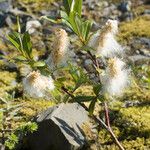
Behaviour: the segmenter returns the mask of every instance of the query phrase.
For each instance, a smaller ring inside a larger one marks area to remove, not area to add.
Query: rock
[[[28,30],[29,34],[33,34],[36,30],[37,29],[41,27],[41,23],[37,20],[30,20],[32,21],[28,21],[26,24],[26,30],[27,32]]]
[[[147,48],[150,48],[150,38],[147,38],[143,37],[138,40],[140,40],[142,45],[143,45],[143,44],[147,46]]]
[[[127,12],[131,10],[131,1],[126,1],[128,2],[121,2],[118,7],[118,10],[122,12],[123,13]]]
[[[84,63],[84,65],[87,71],[91,72],[95,72],[95,68],[93,67],[93,63],[91,59],[86,59]]]
[[[1,1],[0,2],[0,27],[4,27],[2,26],[7,25],[10,27],[12,27],[12,21],[10,15],[11,17],[10,13],[9,13],[12,8],[12,0],[3,0]]]
[[[140,54],[144,55],[145,56],[149,56],[150,58],[150,50],[144,49],[140,49]]]
[[[91,75],[90,73],[90,78],[96,78],[96,76],[93,72]]]
[[[85,59],[85,66],[88,66],[93,64],[92,60],[91,59],[87,59],[86,61]]]
[[[67,150],[74,150],[81,149],[87,145],[85,135],[84,137],[83,127],[86,123],[89,127],[88,131],[89,130],[91,129],[90,122],[90,118],[89,120],[88,114],[83,107],[76,103],[72,103],[64,104],[65,103],[49,108],[48,109],[37,116],[36,121],[38,125],[38,130],[32,134],[28,135],[26,140],[27,146],[26,150],[62,150],[60,149]],[[22,149],[21,150],[25,149],[25,146],[24,144]]]
[[[141,55],[132,55],[134,56],[129,56],[129,60],[133,63],[137,64],[150,63],[150,57],[145,56]]]
[[[133,40],[130,44],[131,44],[131,50],[134,51],[132,50],[137,51],[137,50],[142,54],[143,54],[147,56],[149,56],[150,52],[150,39],[145,37],[140,37],[142,38],[137,38]],[[146,49],[147,52],[141,52],[144,50],[145,51]]]
[[[6,23],[10,28],[14,25],[12,20],[10,16],[8,15],[5,20]]]
[[[145,11],[144,9],[144,14],[146,15],[150,15],[150,9],[146,9]]]
[[[0,10],[1,12],[5,12],[5,13],[9,11],[12,7],[11,2],[11,0],[4,0],[0,1]]]
[[[122,106],[126,108],[128,107],[139,106],[140,104],[140,102],[138,101],[125,101],[125,104]]]
[[[0,150],[5,150],[6,149],[5,145],[0,142]]]
[[[2,26],[5,25],[6,22],[5,21],[7,17],[7,15],[1,12],[0,13],[0,27],[4,27]]]

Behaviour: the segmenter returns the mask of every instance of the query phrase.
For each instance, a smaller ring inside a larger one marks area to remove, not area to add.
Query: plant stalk
[[[109,114],[108,106],[106,102],[104,102],[105,118],[106,122],[108,129],[107,129],[110,134],[114,140],[115,144],[116,143],[120,150],[125,150],[117,138],[112,129],[110,125],[110,121]]]

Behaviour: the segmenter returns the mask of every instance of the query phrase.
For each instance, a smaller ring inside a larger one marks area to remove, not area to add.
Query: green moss
[[[7,91],[8,93],[9,91],[14,89],[16,85],[16,78],[17,74],[14,72],[4,71],[0,71],[0,97],[3,97],[7,95]]]
[[[26,8],[27,8],[28,13],[29,12],[34,12],[32,11],[36,12],[42,10],[42,9],[47,10],[51,8],[52,1],[53,2],[57,0],[18,0],[19,3]]]
[[[25,100],[27,99],[20,100],[22,101],[20,102],[24,103],[23,108],[22,107],[21,112],[22,116],[24,116],[24,118],[29,119],[27,118],[31,118],[42,111],[48,108],[49,107],[54,106],[55,104],[54,102],[46,100],[41,100],[31,99]]]
[[[49,2],[53,2],[55,0],[22,0],[22,2],[29,3],[40,3],[45,2],[45,3]]]
[[[150,6],[148,5],[140,5],[137,7],[133,8],[133,10],[132,10],[135,16],[139,16],[139,15],[143,14],[146,9],[150,9]]]
[[[139,107],[135,107],[123,108],[113,111],[113,108],[112,111],[115,116],[114,120],[111,123],[112,128],[116,136],[122,144],[126,150],[131,150],[133,149],[142,150],[150,148],[150,141],[149,143],[150,137],[150,130],[149,126],[150,122],[150,106],[143,106]],[[118,149],[111,138],[111,137],[107,131],[103,129],[101,129],[99,133],[99,138],[102,145],[102,149],[107,150],[112,149],[116,150]]]
[[[121,23],[120,28],[120,32],[119,39],[122,41],[126,40],[127,41],[131,40],[134,37],[146,37],[150,38],[150,20],[149,16],[142,16],[144,17],[139,17],[130,22],[127,22]]]
[[[122,120],[126,120],[125,125],[126,127],[130,127],[136,129],[134,130],[139,132],[138,133],[134,133],[134,135],[132,136],[138,135],[136,136],[150,137],[150,132],[147,131],[150,131],[149,125],[150,123],[150,106],[140,106],[138,107],[134,107],[124,108],[120,109],[120,113],[122,114],[120,119],[122,122]]]

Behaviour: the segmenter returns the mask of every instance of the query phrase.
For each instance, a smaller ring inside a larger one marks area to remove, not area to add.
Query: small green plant
[[[38,129],[38,127],[36,123],[32,122],[28,122],[24,124],[25,125],[20,126],[16,129],[13,131],[12,132],[7,138],[7,140],[5,142],[5,146],[11,150],[14,150],[16,148],[16,144],[19,148],[19,142],[21,143],[23,139],[27,134],[32,133]]]
[[[32,49],[32,45],[29,33],[27,31],[23,33],[21,33],[21,27],[19,21],[19,16],[17,19],[18,28],[18,32],[14,31],[8,34],[7,37],[11,44],[18,50],[19,54],[20,55],[18,55],[13,58],[15,61],[19,61],[26,64],[29,64],[32,68],[41,67],[45,66],[45,63],[42,61],[38,61],[37,63],[33,56]]]
[[[70,28],[77,36],[80,42],[82,43],[80,48],[88,54],[93,63],[93,67],[95,68],[95,74],[97,75],[98,81],[96,82],[90,79],[89,74],[85,72],[83,67],[75,65],[71,61],[67,61],[67,54],[69,53],[68,46],[69,44],[68,39],[68,35],[65,30],[61,29],[56,29],[55,34],[56,38],[54,39],[52,52],[46,61],[42,60],[34,60],[34,57],[32,53],[32,45],[30,40],[30,36],[28,32],[21,33],[21,28],[18,20],[18,32],[13,32],[8,35],[8,39],[12,44],[18,51],[20,55],[14,59],[24,63],[29,64],[33,71],[25,78],[23,82],[24,92],[31,97],[41,98],[47,95],[48,99],[52,95],[61,102],[77,102],[87,110],[92,118],[101,126],[102,125],[110,134],[120,149],[124,150],[123,146],[120,143],[113,132],[112,128],[111,128],[109,119],[108,102],[113,98],[115,98],[120,95],[124,89],[128,84],[128,77],[129,71],[125,68],[125,64],[119,57],[122,52],[122,48],[120,44],[116,41],[115,36],[118,30],[118,22],[115,20],[108,20],[103,28],[100,33],[98,30],[96,34],[91,32],[92,22],[88,20],[85,20],[82,16],[82,0],[63,0],[63,8],[60,12],[60,16],[57,17],[60,19],[55,19],[46,16],[42,17],[54,23],[62,23],[66,26]],[[93,88],[93,95],[81,95],[75,94],[76,90],[80,88],[83,84],[90,84]],[[100,104],[104,107],[105,117],[105,121],[98,117],[94,115],[96,103]],[[70,76],[73,85],[66,85],[68,78],[60,72],[64,72]],[[11,138],[14,143],[18,140],[12,134]],[[84,103],[89,102],[89,108]]]
[[[7,139],[11,138],[14,142],[14,144],[18,141],[16,136],[10,133],[13,131],[12,124],[11,122],[15,120],[16,121],[21,119],[21,118],[18,114],[20,109],[22,108],[22,104],[16,105],[16,103],[15,105],[13,101],[14,97],[13,99],[13,93],[10,101],[10,99],[7,100],[3,98],[0,98],[0,103],[4,105],[4,107],[0,109],[0,116],[1,114],[0,121],[1,126],[0,124],[1,140],[2,146],[5,150],[5,143]],[[11,145],[12,147],[14,146],[12,145]]]
[[[24,136],[26,136],[27,133],[31,132],[31,133],[37,130],[37,124],[33,122],[24,123],[23,125],[16,127],[18,126],[14,127],[16,128],[12,127],[12,122],[16,122],[21,120],[22,118],[19,113],[23,106],[23,104],[15,104],[14,97],[14,93],[7,98],[8,99],[0,98],[0,104],[4,105],[0,110],[0,137],[2,145],[1,146],[2,149],[5,150],[5,148],[9,148],[11,150],[15,149],[16,145]]]

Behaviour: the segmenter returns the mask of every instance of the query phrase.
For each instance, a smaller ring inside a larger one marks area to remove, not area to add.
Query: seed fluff
[[[35,98],[39,98],[46,97],[46,94],[53,90],[54,90],[55,86],[54,85],[53,79],[51,77],[47,77],[43,75],[42,75],[38,72],[36,71],[32,71],[34,72],[29,73],[26,78],[23,79],[23,85],[24,93],[29,96]]]
[[[105,74],[101,77],[102,81],[103,88],[103,92],[111,96],[121,96],[125,88],[128,86],[129,82],[129,77],[128,79],[129,73],[129,69],[128,71],[125,67],[125,63],[121,60],[118,58],[113,58],[109,59],[108,63],[108,67],[106,69]]]

